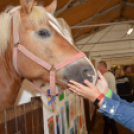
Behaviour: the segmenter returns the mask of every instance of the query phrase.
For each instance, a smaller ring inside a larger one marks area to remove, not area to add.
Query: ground
[[[97,116],[95,125],[92,133],[90,134],[103,134],[104,123],[103,119],[103,115],[97,112]],[[134,133],[129,130],[126,128],[117,123],[116,123],[119,133],[120,134],[134,134]],[[110,131],[109,134],[112,134]]]

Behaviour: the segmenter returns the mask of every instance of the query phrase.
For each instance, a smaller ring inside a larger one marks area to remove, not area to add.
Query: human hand
[[[72,80],[68,81],[72,84],[68,84],[70,90],[74,92],[74,93],[87,99],[93,102],[94,102],[97,97],[101,94],[99,90],[95,85],[91,83],[87,80],[84,80],[84,82],[86,86],[83,85]]]
[[[100,72],[101,71],[97,71],[99,78],[96,84],[96,87],[99,89],[100,93],[101,93],[105,95],[108,93],[109,89],[108,84],[106,80],[102,75]]]

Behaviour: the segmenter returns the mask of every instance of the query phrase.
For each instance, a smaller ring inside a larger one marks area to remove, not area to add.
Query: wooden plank
[[[32,103],[32,108],[34,108],[36,109],[32,111],[33,123],[33,130],[34,134],[41,134],[39,130],[39,121],[38,108],[38,101],[34,101],[30,102]]]
[[[76,25],[76,24],[85,20],[95,15],[102,6],[104,6],[104,4],[108,1],[106,0],[87,0],[87,1],[80,4],[81,5],[76,6],[73,8],[71,8],[64,12],[59,15],[58,16],[58,17],[62,17],[67,21],[70,26]],[[121,0],[111,0],[109,3],[102,11],[107,9],[111,7],[118,4],[119,3],[123,1]],[[112,6],[110,6],[111,4]]]
[[[77,0],[73,0],[72,3],[73,4],[77,3],[79,1]]]
[[[44,134],[44,129],[43,114],[43,105],[40,97],[35,97],[31,98],[32,103],[35,107],[36,106],[38,105],[38,109],[33,111],[33,119],[34,131],[35,133]],[[35,119],[36,117],[36,121],[35,123]],[[39,125],[36,124],[37,122],[38,124]],[[35,127],[36,125],[36,129]]]
[[[32,129],[33,127],[32,113],[32,107],[31,103],[28,103],[24,105],[24,108],[26,112],[25,116],[26,126],[26,133],[29,134],[34,134]]]
[[[103,23],[104,22],[108,22],[113,20],[119,18],[120,14],[120,9],[119,9],[115,11],[114,11],[100,17],[95,19],[89,23],[88,24],[88,25],[93,24],[97,24],[99,22]],[[73,30],[72,29],[73,37],[75,37],[76,38],[86,33],[88,33],[94,29],[98,27],[94,27],[92,28],[87,28],[80,30],[81,29]],[[77,35],[75,34],[78,33]]]
[[[7,128],[7,134],[15,134],[17,131],[15,117],[15,112],[14,108],[11,108],[6,110],[6,114]]]
[[[130,6],[126,6],[125,5],[124,10],[122,14],[122,17],[132,19],[134,19],[134,7]]]
[[[84,108],[85,114],[86,126],[88,133],[89,134],[90,132],[90,124],[91,126],[90,118],[90,114],[89,101],[86,99],[84,99]]]
[[[113,0],[109,1],[106,5],[107,6],[103,6],[105,7],[100,11],[103,12],[108,9],[115,6],[116,5],[117,5],[123,2],[125,0]]]
[[[9,0],[3,0],[5,1],[1,1],[0,4],[0,12],[4,10],[6,7],[10,5],[15,6],[20,5],[20,0],[11,0],[13,1]],[[57,5],[57,10],[65,6],[69,0],[58,0]],[[48,6],[53,0],[38,0],[38,2],[41,2],[45,5],[43,6]]]
[[[39,123],[39,128],[40,134],[44,134],[44,126],[43,113],[43,104],[41,100],[41,97],[38,102],[38,109]]]
[[[5,1],[1,1],[0,4],[0,12],[5,10],[9,5],[15,6],[19,5],[19,0],[11,0],[13,1],[7,0],[3,0]]]
[[[39,117],[39,128],[40,134],[44,134],[44,127],[43,114],[43,107],[39,107],[38,111]]]
[[[26,121],[25,123],[24,109],[24,107],[22,104],[20,107],[19,105],[16,109],[17,115],[17,119],[18,131],[22,134],[26,134],[26,129],[25,125]]]
[[[127,0],[127,2],[134,2],[134,0]]]
[[[69,0],[57,0],[57,10],[63,7],[67,4]],[[52,4],[50,3],[54,0],[37,0],[43,2],[44,4],[44,6],[48,6],[50,4]]]

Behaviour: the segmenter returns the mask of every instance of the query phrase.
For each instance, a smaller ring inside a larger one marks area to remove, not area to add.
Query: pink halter
[[[18,13],[14,13],[13,16],[13,38],[14,42],[13,55],[13,65],[16,72],[21,76],[21,75],[18,70],[17,62],[18,58],[17,59],[18,55],[18,51],[22,52],[23,54],[41,66],[45,69],[49,71],[50,71],[50,94],[48,94],[40,88],[34,83],[31,80],[31,84],[37,89],[45,95],[57,96],[61,94],[64,90],[60,90],[58,94],[56,94],[56,71],[60,70],[61,69],[70,64],[76,60],[82,57],[85,57],[85,54],[82,52],[80,52],[74,56],[65,61],[53,66],[47,63],[38,57],[36,56],[28,50],[23,46],[20,44],[18,28],[16,25],[16,24],[18,17]],[[51,71],[52,68],[55,68],[55,71]],[[16,48],[17,43],[18,45]]]

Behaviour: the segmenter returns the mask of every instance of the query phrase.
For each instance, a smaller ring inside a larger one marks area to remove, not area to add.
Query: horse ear
[[[20,0],[20,4],[23,10],[26,14],[30,14],[32,10],[34,4],[34,0]]]
[[[53,0],[53,1],[49,6],[45,7],[46,11],[52,14],[53,16],[56,10],[57,4],[57,0]]]

